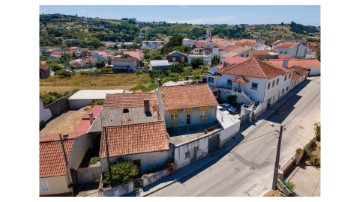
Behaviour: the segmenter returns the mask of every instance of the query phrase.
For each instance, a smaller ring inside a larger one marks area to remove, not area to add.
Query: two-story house
[[[169,53],[166,58],[168,58],[166,59],[170,62],[187,63],[188,62],[187,55],[178,51],[174,51],[170,53]]]
[[[125,54],[121,56],[114,56],[112,59],[113,65],[113,69],[116,70],[134,71],[135,71],[138,66],[138,59]]]
[[[249,104],[253,102],[260,103],[264,103],[261,105],[269,107],[289,91],[289,87],[291,82],[291,78],[292,70],[281,67],[277,67],[266,62],[252,58],[242,63],[229,66],[219,69],[216,73],[204,75],[208,84],[219,98],[227,101],[229,95],[237,95],[237,103],[244,104]]]
[[[218,104],[211,90],[207,84],[198,84],[194,85],[165,86],[160,87],[158,91],[159,95],[159,106],[160,110],[164,115],[166,126],[168,128],[183,126],[206,124],[208,125],[215,124],[217,120],[216,117],[216,107]]]
[[[292,57],[297,58],[305,58],[308,52],[307,47],[300,43],[294,42],[285,42],[280,44],[275,47],[277,50],[278,55],[282,54],[289,55]]]

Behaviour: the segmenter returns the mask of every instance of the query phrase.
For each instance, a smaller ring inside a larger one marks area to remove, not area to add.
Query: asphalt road
[[[281,149],[280,165],[284,165],[292,156],[297,148],[302,147],[314,137],[313,130],[314,123],[320,121],[320,77],[311,77],[311,82],[289,100],[275,113],[265,120],[243,139],[241,143],[234,148],[226,155],[218,161],[202,171],[191,177],[177,182],[153,193],[148,196],[258,196],[271,188],[272,182],[278,134],[280,124],[285,125],[285,130],[283,134]],[[274,123],[273,128],[270,124],[270,121]]]

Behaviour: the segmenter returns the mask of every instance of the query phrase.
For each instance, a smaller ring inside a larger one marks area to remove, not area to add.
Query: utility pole
[[[274,169],[274,174],[272,188],[274,190],[276,190],[277,186],[278,171],[280,155],[281,141],[282,139],[283,125],[280,125],[280,129],[278,142],[277,149],[275,164]]]

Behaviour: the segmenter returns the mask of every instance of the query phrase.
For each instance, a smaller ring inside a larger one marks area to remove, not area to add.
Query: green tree
[[[314,130],[316,138],[316,140],[320,142],[321,128],[320,121],[319,123],[315,123],[314,126]]]
[[[109,170],[106,171],[104,175],[104,180],[102,181],[106,184],[110,185],[117,185],[128,182],[136,176],[137,176],[139,171],[137,167],[133,162],[129,161],[121,161],[110,166],[112,176],[112,180],[110,179],[110,175]]]
[[[71,77],[71,72],[68,71],[64,69],[61,69],[61,70],[57,72],[57,75],[61,76],[63,78],[67,77]]]
[[[99,68],[105,67],[105,62],[101,61],[97,61],[95,65],[98,69]]]
[[[173,73],[180,73],[184,72],[184,68],[183,65],[177,64],[179,63],[175,63],[170,66],[170,71]]]
[[[102,44],[101,45],[101,41],[97,38],[92,38],[90,41],[89,45],[93,47],[95,49],[99,48]]]
[[[212,55],[211,61],[211,65],[214,66],[219,64],[220,62],[220,56],[218,55],[214,55],[213,57]]]
[[[191,66],[195,69],[199,67],[204,64],[203,59],[201,58],[195,58],[191,60]]]

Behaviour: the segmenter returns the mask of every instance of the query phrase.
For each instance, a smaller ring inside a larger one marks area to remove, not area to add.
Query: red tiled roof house
[[[216,107],[218,104],[211,90],[207,84],[198,84],[196,85],[165,86],[161,86],[159,89],[159,93],[161,97],[159,108],[164,109],[164,115],[167,128],[182,126],[196,125],[203,124],[211,124],[216,122]]]

